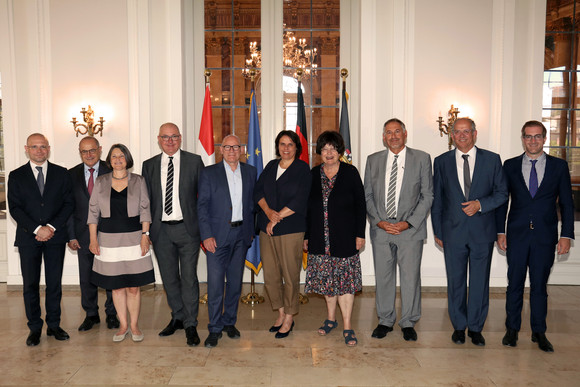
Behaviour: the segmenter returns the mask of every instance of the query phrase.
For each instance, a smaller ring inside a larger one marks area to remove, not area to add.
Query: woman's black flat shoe
[[[283,325],[276,326],[274,325],[269,328],[269,332],[274,333],[274,332],[278,332],[279,330],[282,326]]]
[[[286,338],[293,329],[294,325],[294,320],[289,331],[283,333],[278,331],[275,335],[276,340],[277,339]],[[278,329],[280,329],[279,327]]]

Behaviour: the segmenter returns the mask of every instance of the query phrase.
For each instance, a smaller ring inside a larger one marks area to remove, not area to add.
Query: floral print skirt
[[[338,258],[326,255],[317,255],[309,254],[306,275],[305,293],[315,293],[327,296],[336,296],[346,294],[353,294],[362,289],[362,278],[360,260],[358,252],[356,255],[344,258]]]

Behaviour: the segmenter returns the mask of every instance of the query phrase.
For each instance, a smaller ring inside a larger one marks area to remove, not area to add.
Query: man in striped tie
[[[530,286],[530,320],[532,331],[531,341],[538,343],[539,348],[546,352],[554,352],[553,346],[546,337],[547,295],[547,283],[555,257],[554,253],[567,254],[574,236],[574,206],[572,196],[570,172],[566,161],[546,154],[543,149],[547,133],[545,126],[540,121],[527,121],[521,129],[522,141],[526,153],[505,161],[503,168],[512,202],[508,220],[507,235],[505,233],[505,223],[508,206],[507,202],[497,210],[497,241],[499,248],[507,252],[508,274],[508,286],[506,294],[506,333],[502,341],[503,345],[513,347],[517,345],[518,335],[521,325],[521,315],[526,275],[529,270]],[[562,224],[558,239],[558,207]]]
[[[423,244],[427,236],[426,221],[433,199],[432,173],[430,156],[426,153],[406,146],[407,131],[403,121],[393,118],[385,123],[383,129],[383,142],[388,149],[370,155],[367,160],[364,183],[375,269],[376,287],[376,306],[379,322],[371,337],[382,339],[393,329],[396,318],[395,300],[396,296],[396,267],[400,269],[402,312],[399,322],[405,341],[417,341],[417,335],[414,326],[421,316],[421,289],[420,272]]]
[[[152,221],[150,231],[150,237],[158,263],[172,317],[168,325],[158,334],[163,337],[173,335],[177,329],[185,329],[187,344],[196,347],[200,342],[196,327],[199,304],[199,284],[197,276],[197,267],[200,243],[200,236],[197,212],[198,182],[201,170],[204,166],[200,156],[180,149],[182,138],[178,127],[172,123],[165,123],[159,128],[158,143],[163,152],[143,162],[142,172],[147,184],[151,205]]]

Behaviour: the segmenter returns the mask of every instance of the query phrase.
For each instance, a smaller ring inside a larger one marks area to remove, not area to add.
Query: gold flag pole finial
[[[210,78],[212,74],[211,70],[207,69],[205,69],[204,73],[205,81],[206,83],[210,83]]]

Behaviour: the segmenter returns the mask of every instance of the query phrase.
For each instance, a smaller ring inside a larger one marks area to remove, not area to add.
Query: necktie
[[[44,188],[45,184],[44,181],[44,177],[42,167],[38,166],[36,166],[36,168],[38,171],[37,180],[37,184],[39,188],[41,195],[43,195]]]
[[[90,174],[89,181],[88,179],[88,184],[87,189],[88,187],[89,196],[93,194],[92,193],[94,186],[94,168],[90,168],[89,170]]]
[[[169,216],[172,212],[173,183],[174,172],[173,157],[170,155],[169,159],[167,175],[166,189],[165,198],[165,203],[164,210]]]
[[[387,197],[386,209],[388,218],[396,218],[396,206],[395,199],[396,193],[397,171],[398,170],[397,161],[398,155],[394,155],[394,158],[392,166],[391,171],[388,188]]]
[[[464,160],[463,172],[464,180],[464,191],[466,200],[469,200],[469,196],[471,185],[470,167],[468,161],[469,155],[461,155]]]
[[[529,191],[532,198],[534,197],[537,192],[538,188],[538,180],[537,173],[535,165],[536,165],[537,160],[531,160],[532,165],[530,173],[529,184]]]

